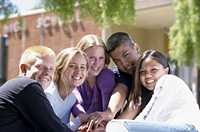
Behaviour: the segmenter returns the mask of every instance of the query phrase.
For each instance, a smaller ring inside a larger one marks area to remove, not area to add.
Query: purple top
[[[74,95],[76,96],[77,100],[76,104],[73,106],[72,111],[73,115],[76,116],[80,114],[81,113],[90,113],[98,111],[102,111],[106,110],[111,96],[112,92],[115,87],[116,81],[115,83],[115,78],[114,73],[110,70],[106,68],[101,71],[101,72],[97,77],[96,83],[95,84],[92,89],[90,89],[86,81],[80,86],[77,88],[73,90]]]

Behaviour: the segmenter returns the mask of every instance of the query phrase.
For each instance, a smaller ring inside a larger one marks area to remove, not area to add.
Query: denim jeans
[[[157,122],[143,121],[125,120],[113,120],[108,123],[106,128],[106,132],[198,132],[194,126],[193,125],[183,124],[176,124],[161,122]]]

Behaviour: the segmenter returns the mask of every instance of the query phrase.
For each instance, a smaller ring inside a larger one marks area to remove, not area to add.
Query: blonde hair
[[[105,44],[102,39],[93,34],[87,34],[89,35],[85,35],[84,38],[83,36],[76,46],[78,48],[82,50],[83,51],[84,51],[89,48],[95,46],[99,46],[103,47],[105,55],[105,63],[107,66],[110,62],[110,59],[108,53],[107,55]]]
[[[26,49],[23,53],[20,60],[20,64],[19,62],[20,65],[23,64],[33,65],[38,58],[41,58],[45,56],[50,56],[54,57],[56,56],[54,51],[51,49],[45,46],[38,45],[36,46],[32,46]],[[19,71],[21,74],[21,70],[19,67]]]
[[[59,52],[56,58],[56,66],[54,74],[54,78],[53,79],[56,84],[59,84],[59,81],[63,81],[63,83],[67,89],[68,85],[66,79],[64,75],[64,71],[67,69],[70,62],[75,55],[79,54],[85,58],[87,62],[87,70],[88,68],[88,62],[87,57],[85,53],[79,49],[72,47],[74,48],[66,48]]]

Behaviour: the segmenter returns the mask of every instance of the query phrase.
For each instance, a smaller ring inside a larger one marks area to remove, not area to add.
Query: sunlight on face
[[[52,80],[54,71],[55,69],[55,57],[49,56],[45,56],[41,58],[37,58],[36,62],[32,65],[31,65],[27,71],[26,75],[32,78],[32,79],[36,80],[41,84],[44,89],[48,87],[50,84]]]
[[[127,44],[121,44],[120,46],[115,49],[115,50],[110,53],[112,54],[110,54],[113,60],[117,66],[120,70],[129,74],[132,74],[134,67],[135,69],[136,63],[140,55],[139,54],[136,49],[136,48],[131,45]]]
[[[89,68],[88,75],[91,76],[95,76],[99,75],[99,74],[104,67],[105,65],[105,52],[103,47],[99,46],[94,46],[92,47],[91,47],[85,50],[86,55],[87,54],[89,61]]]
[[[64,72],[65,75],[64,75],[67,82],[68,82],[69,86],[71,89],[79,86],[83,83],[87,75],[87,62],[84,56],[80,54],[76,54],[71,60],[72,61],[70,61],[68,66]]]
[[[142,63],[140,70],[140,80],[143,86],[147,88],[149,90],[154,90],[156,83],[160,77],[166,74],[168,74],[168,68],[164,68],[163,65],[162,65],[155,60],[149,57],[150,58],[146,58]]]

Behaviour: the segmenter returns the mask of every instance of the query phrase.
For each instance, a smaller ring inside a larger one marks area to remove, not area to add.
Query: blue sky
[[[17,6],[20,12],[23,12],[33,8],[39,3],[40,3],[40,0],[10,0],[11,2]]]

